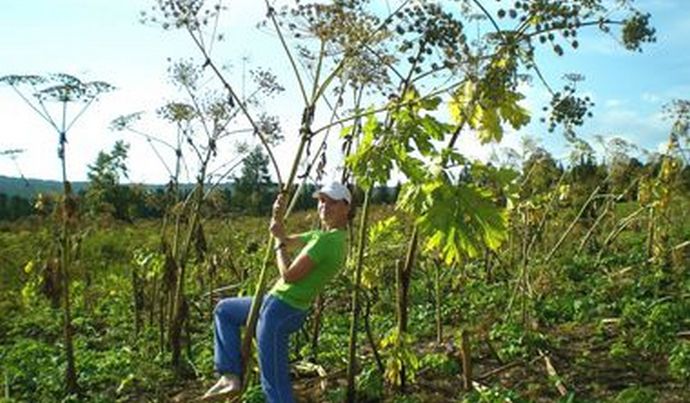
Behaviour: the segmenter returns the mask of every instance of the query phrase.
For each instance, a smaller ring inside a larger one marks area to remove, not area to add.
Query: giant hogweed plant
[[[563,47],[557,43],[556,33],[565,38],[575,37],[581,28],[597,24],[605,31],[616,25],[623,25],[623,39],[627,48],[638,50],[641,43],[654,40],[654,31],[648,25],[649,17],[635,11],[627,20],[615,21],[609,19],[601,2],[576,2],[572,4],[518,2],[507,12],[500,8],[496,15],[499,20],[509,16],[514,22],[500,25],[482,2],[460,2],[468,11],[474,9],[484,14],[496,30],[483,37],[478,47],[468,43],[461,21],[434,1],[406,5],[385,22],[396,29],[384,46],[396,46],[401,55],[409,55],[403,63],[396,60],[386,64],[384,56],[379,58],[400,80],[397,89],[382,106],[368,109],[359,147],[346,161],[356,177],[365,187],[387,182],[394,167],[408,179],[397,206],[417,218],[409,250],[413,252],[418,228],[427,250],[438,249],[447,264],[459,262],[463,256],[474,257],[483,246],[496,250],[506,236],[506,212],[496,204],[489,188],[462,179],[462,172],[486,168],[481,162],[471,162],[455,147],[459,134],[473,130],[483,143],[501,141],[506,125],[518,130],[529,122],[529,114],[520,104],[524,97],[517,86],[526,72],[536,74],[553,96],[549,110],[550,130],[561,124],[570,137],[589,113],[590,100],[576,96],[573,87],[565,87],[563,91],[554,92],[539,70],[533,39],[538,38],[540,43],[551,43],[556,54],[563,55]],[[429,76],[439,76],[444,71],[459,81],[445,88],[423,81]],[[434,110],[442,103],[449,105],[452,123],[440,123]],[[507,186],[514,176],[494,172],[495,181]],[[579,43],[575,39],[569,44],[576,49]],[[376,117],[379,112],[386,114],[383,120]],[[449,37],[453,37],[453,45],[447,46]],[[399,73],[405,67],[407,74]],[[355,2],[360,8],[363,2]]]
[[[302,79],[304,73],[299,71],[293,53],[287,45],[275,9],[266,2],[267,10],[267,19],[276,31],[299,85],[300,92],[304,102],[299,132],[299,145],[289,174],[286,181],[277,166],[270,144],[266,140],[266,134],[256,122],[252,112],[243,102],[229,79],[212,56],[213,46],[222,35],[217,35],[217,22],[220,15],[225,9],[224,4],[216,3],[210,6],[201,1],[156,1],[153,15],[146,21],[160,24],[165,29],[174,28],[186,31],[196,45],[204,60],[204,65],[209,67],[223,84],[228,94],[228,102],[238,105],[244,118],[253,127],[254,132],[261,141],[272,163],[280,187],[284,192],[292,193],[298,168],[305,155],[309,158],[309,148],[316,131],[312,129],[318,104],[325,101],[330,108],[331,122],[335,119],[340,102],[328,103],[326,90],[332,87],[337,78],[342,81],[341,73],[346,65],[342,61],[327,65],[325,61],[333,50],[326,46],[335,43],[330,37],[321,37],[321,45],[317,47],[318,61],[310,72],[314,74],[310,89]],[[243,344],[243,361],[247,367],[258,312],[258,304],[253,304],[249,317],[247,329]],[[267,277],[266,270],[271,254],[271,248],[267,247],[255,294],[257,302],[261,300],[260,296],[265,292]],[[305,177],[309,175],[308,171],[299,176]],[[337,23],[338,19],[333,16],[332,22]],[[363,28],[368,31],[369,27],[363,24]],[[268,236],[267,245],[272,241]],[[309,170],[314,164],[308,164]]]
[[[52,250],[57,251],[59,263],[56,270],[56,280],[62,312],[65,359],[65,389],[68,394],[75,394],[79,392],[78,377],[73,340],[74,334],[72,322],[72,305],[70,293],[70,286],[72,282],[71,273],[78,257],[79,247],[81,239],[79,220],[79,208],[67,175],[67,145],[69,131],[90,106],[103,94],[112,91],[114,87],[103,81],[85,82],[71,75],[60,73],[46,76],[30,75],[11,75],[0,77],[0,83],[10,86],[21,99],[43,120],[51,126],[58,136],[57,154],[60,162],[63,191],[62,200],[56,213],[54,231],[57,242]],[[58,103],[58,113],[51,112],[51,103]],[[69,114],[71,106],[78,106],[76,113]],[[48,256],[48,261],[53,262],[56,256]],[[45,264],[46,270],[56,265]]]

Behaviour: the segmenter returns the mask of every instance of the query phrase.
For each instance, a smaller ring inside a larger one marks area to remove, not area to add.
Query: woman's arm
[[[273,206],[273,213],[270,225],[270,232],[274,236],[276,243],[276,262],[282,278],[286,282],[293,282],[298,280],[305,276],[313,268],[314,264],[306,254],[302,254],[293,262],[290,260],[289,249],[303,246],[304,243],[298,234],[286,235],[283,219],[285,208],[285,200],[281,192],[276,199]]]
[[[293,250],[301,247],[305,245],[305,242],[301,239],[300,234],[293,234],[285,236],[281,238],[275,237],[276,243],[275,247],[277,248],[283,244],[289,250]]]
[[[315,265],[311,258],[307,254],[301,253],[294,261],[290,261],[290,257],[288,252],[285,247],[280,247],[276,253],[276,259],[278,268],[281,276],[286,283],[290,283],[298,281],[308,274],[313,269]]]

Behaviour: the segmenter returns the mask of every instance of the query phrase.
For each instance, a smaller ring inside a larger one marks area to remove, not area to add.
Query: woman
[[[289,377],[288,356],[289,335],[299,329],[307,316],[307,312],[313,300],[344,264],[346,253],[346,227],[349,220],[351,194],[345,186],[339,183],[333,183],[322,188],[313,195],[318,201],[318,211],[323,230],[314,230],[302,234],[286,235],[283,219],[286,201],[282,194],[278,195],[273,207],[270,231],[276,242],[276,263],[281,276],[263,300],[257,327],[258,352],[262,387],[268,402],[293,402],[291,382]],[[216,370],[221,376],[218,382],[204,395],[203,399],[213,399],[239,393],[241,389],[240,327],[246,323],[251,304],[251,297],[221,299],[214,312],[214,358]],[[290,250],[302,249],[292,260]]]

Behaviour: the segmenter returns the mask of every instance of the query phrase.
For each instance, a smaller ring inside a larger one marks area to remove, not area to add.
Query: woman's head
[[[318,213],[323,225],[329,229],[345,227],[349,220],[350,206],[352,198],[348,189],[340,183],[335,182],[320,188],[313,196],[318,199]]]

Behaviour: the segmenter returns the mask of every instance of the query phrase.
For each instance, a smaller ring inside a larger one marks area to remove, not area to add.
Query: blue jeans
[[[268,295],[264,299],[260,312],[257,328],[258,351],[261,376],[261,385],[268,402],[294,402],[289,372],[288,349],[289,334],[298,331],[306,318],[307,312],[292,307],[272,295]],[[222,299],[217,305],[214,311],[214,359],[216,370],[223,374],[231,373],[241,377],[240,327],[245,325],[249,314],[252,298],[248,297]]]

